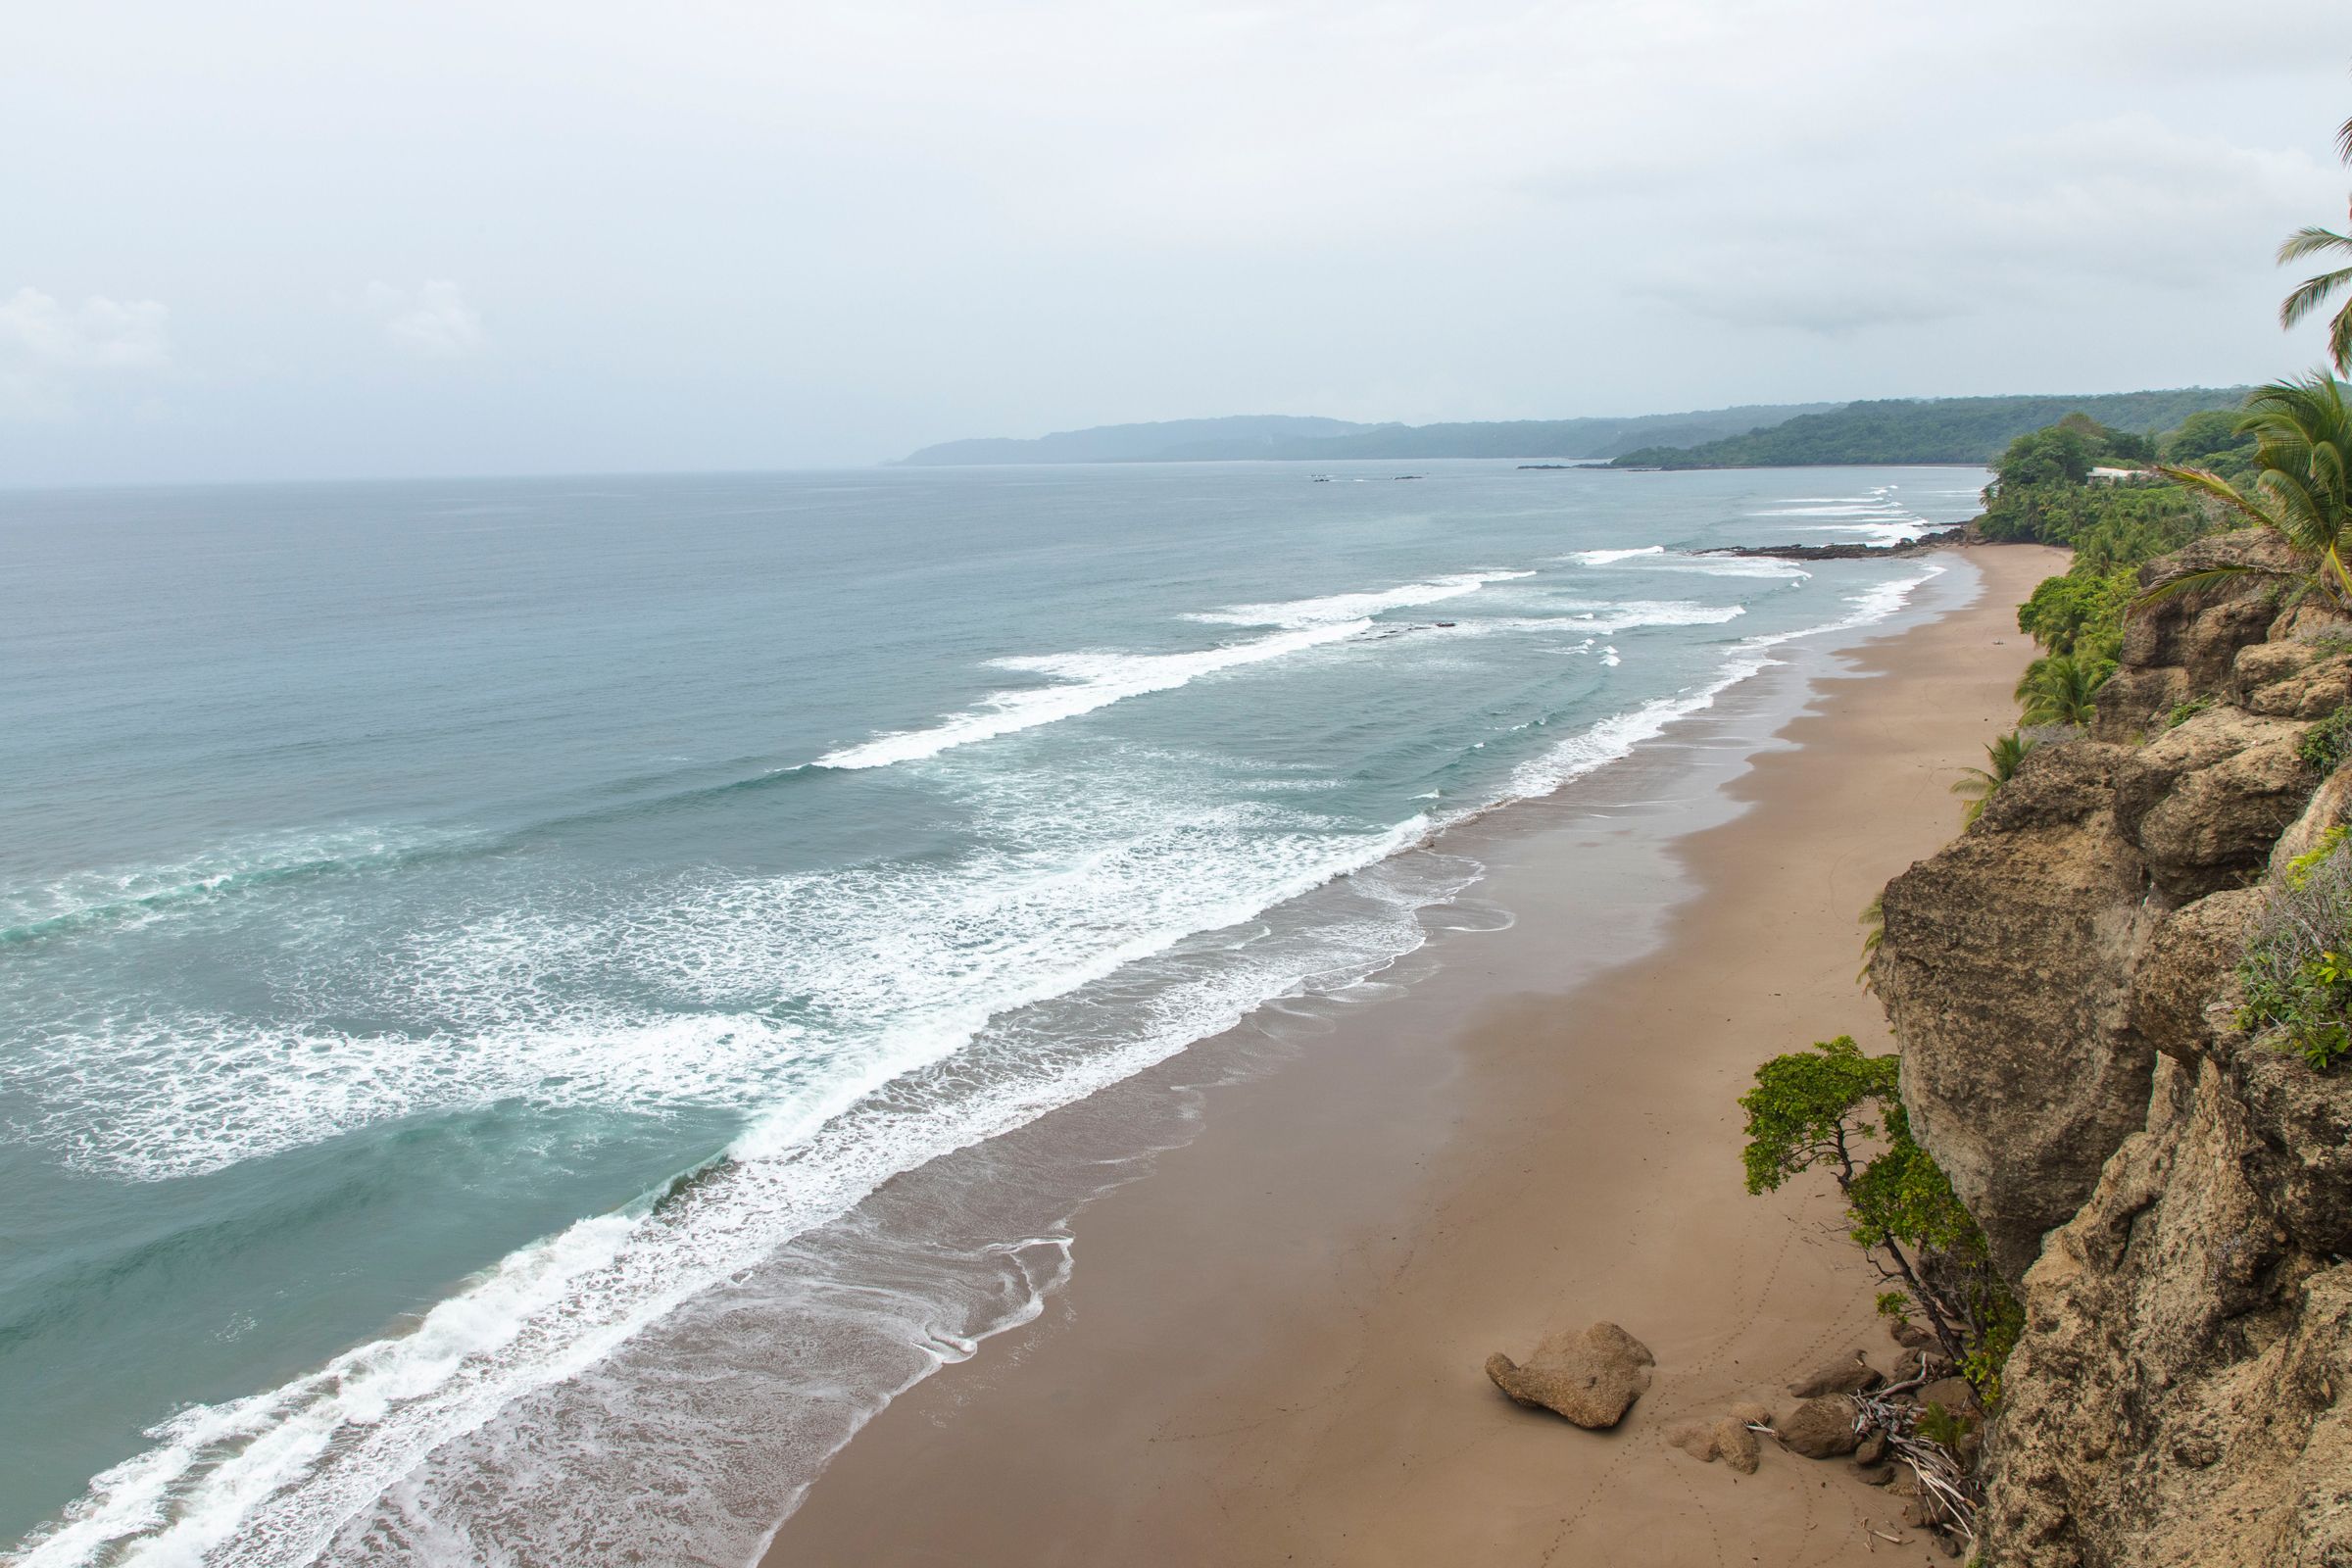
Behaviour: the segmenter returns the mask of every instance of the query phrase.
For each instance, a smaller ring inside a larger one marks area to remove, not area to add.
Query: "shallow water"
[[[1277,998],[1341,995],[1422,941],[1422,910],[1463,895],[1480,871],[1432,830],[1596,767],[1767,665],[1787,638],[1893,614],[1935,562],[1792,564],[1688,555],[1716,543],[1890,536],[1970,516],[1981,472],[1948,469],[1618,474],[1462,463],[1335,468],[1236,465],[41,493],[0,499],[0,1538],[39,1532],[31,1562],[739,1560],[811,1458],[806,1414],[864,1408],[964,1346],[942,1323],[1002,1327],[1063,1266],[1053,1237],[928,1252],[914,1216],[824,1230],[889,1177],[1129,1075]],[[670,1458],[715,1423],[758,1452],[724,1476]],[[775,1346],[779,1282],[829,1324],[820,1345]],[[588,1477],[646,1489],[621,1507],[565,1507]],[[776,1433],[746,1430],[744,1394],[765,1391]]]

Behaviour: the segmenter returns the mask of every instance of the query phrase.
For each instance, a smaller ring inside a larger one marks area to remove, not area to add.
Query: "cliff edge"
[[[2352,1422],[2338,1404],[2352,1379],[2352,1064],[2327,1072],[2240,1024],[2249,936],[2287,883],[2336,847],[2352,804],[2352,770],[2313,735],[2352,703],[2352,623],[2314,605],[2291,607],[2276,580],[2239,579],[2193,591],[2134,616],[2089,733],[2035,745],[1962,837],[1888,884],[1871,976],[1902,1044],[1902,1094],[1917,1135],[1984,1229],[1996,1267],[2017,1287],[2027,1316],[1987,1442],[1984,1560],[2000,1565],[2352,1565]],[[2265,534],[2218,535],[2143,571],[2143,581],[2227,563],[2282,565]]]

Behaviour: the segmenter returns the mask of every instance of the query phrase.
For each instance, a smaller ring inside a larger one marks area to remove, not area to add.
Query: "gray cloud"
[[[1119,8],[1083,0],[813,0],[788,7],[584,0],[366,0],[329,10],[249,0],[203,8],[119,0],[16,17],[0,67],[0,136],[59,153],[0,166],[12,277],[52,299],[171,300],[171,375],[146,372],[135,426],[121,395],[138,372],[33,363],[11,338],[10,396],[49,408],[38,442],[0,430],[0,480],[864,463],[948,437],[1248,410],[1423,419],[1635,411],[1748,401],[2212,382],[2300,368],[2318,346],[2277,333],[2271,250],[2285,228],[2340,213],[2348,173],[2328,160],[2328,132],[2352,107],[2352,18],[2319,17],[2291,49],[2187,0],[1982,0],[1972,7],[1820,0],[1308,0]],[[373,277],[357,318],[334,291]]]

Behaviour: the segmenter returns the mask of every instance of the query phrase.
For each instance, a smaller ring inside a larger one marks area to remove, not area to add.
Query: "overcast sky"
[[[2128,389],[2256,379],[2317,364],[2320,333],[2279,334],[2273,249],[2295,223],[2340,221],[2352,174],[2331,160],[2330,133],[2352,109],[2352,8],[2321,6],[2282,28],[2208,1],[1591,0],[1325,5],[545,0],[22,4],[10,7],[0,74],[0,483],[863,465],[941,439],[1241,412],[1414,420],[1562,416],[1849,397]]]

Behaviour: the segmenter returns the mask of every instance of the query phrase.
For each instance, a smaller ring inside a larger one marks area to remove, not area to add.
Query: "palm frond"
[[[2211,585],[2225,580],[2248,577],[2291,581],[2300,580],[2300,574],[2245,564],[2228,564],[2180,574],[2161,581],[2132,600],[2129,610],[2135,612],[2194,589]]]
[[[2280,525],[2278,519],[2217,473],[2201,466],[2159,465],[2159,471],[2175,482],[2213,497],[2243,515],[2254,525],[2278,529]]]
[[[2291,328],[2325,305],[2329,296],[2352,281],[2352,269],[2344,269],[2317,275],[2296,286],[2279,305],[2279,319],[2282,328]]]
[[[2280,244],[2277,257],[2278,265],[2284,265],[2311,255],[2331,251],[2352,252],[2352,237],[2314,225],[2306,225],[2296,231]]]
[[[1972,767],[1961,770],[1961,776],[1948,786],[1948,793],[1964,799],[1979,798],[1997,786],[1998,781],[1986,770]]]

